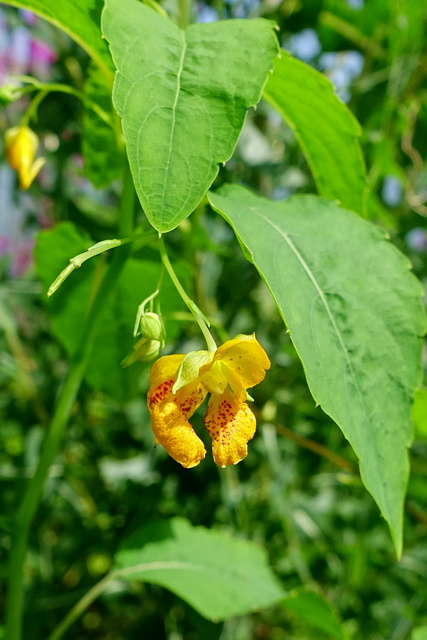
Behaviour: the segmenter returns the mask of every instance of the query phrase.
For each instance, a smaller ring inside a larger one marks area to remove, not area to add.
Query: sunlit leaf
[[[360,126],[344,103],[335,95],[332,84],[324,75],[283,51],[281,58],[276,60],[274,72],[270,78],[264,92],[264,97],[278,111],[293,130],[310,166],[315,181],[320,194],[340,201],[342,205],[359,213],[363,213],[366,186],[364,162],[358,139],[361,133]]]
[[[243,615],[257,609],[274,604],[286,595],[269,567],[265,551],[259,546],[247,540],[233,538],[223,533],[193,526],[187,521],[178,517],[172,520],[152,523],[138,530],[122,546],[116,555],[114,571],[115,576],[130,580],[138,580],[162,585],[182,598],[206,618],[220,620],[239,615]]]
[[[421,373],[421,337],[425,329],[425,315],[420,301],[421,285],[409,270],[408,260],[388,242],[381,230],[331,201],[313,196],[296,196],[286,201],[274,202],[258,197],[242,187],[229,186],[210,196],[211,205],[230,222],[246,253],[265,280],[290,331],[291,338],[303,363],[313,397],[338,424],[359,457],[362,480],[376,501],[389,525],[396,549],[400,555],[402,542],[403,505],[409,470],[407,450],[412,438],[411,405],[415,388],[419,385]]]
[[[192,24],[184,32],[172,22],[136,0],[107,0],[102,19],[103,33],[109,42],[117,72],[113,95],[113,101],[122,119],[130,164],[138,196],[150,222],[160,233],[173,229],[195,209],[218,173],[219,165],[229,159],[235,147],[248,107],[257,104],[278,50],[272,22],[264,20],[230,20],[214,23]]]

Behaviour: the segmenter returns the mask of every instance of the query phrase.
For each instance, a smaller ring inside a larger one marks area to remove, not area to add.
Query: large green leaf
[[[130,164],[138,196],[149,220],[158,231],[165,232],[174,228],[194,210],[217,175],[219,163],[224,163],[232,155],[248,108],[258,102],[278,50],[272,22],[264,20],[229,20],[215,23],[190,25],[184,32],[171,21],[136,0],[106,0],[102,21],[103,33],[109,42],[114,62],[118,70],[114,86],[113,101],[122,119]]]
[[[308,162],[320,194],[340,201],[342,205],[359,213],[363,213],[366,187],[364,162],[358,139],[361,133],[360,126],[349,110],[335,94],[331,82],[319,72],[282,51],[282,57],[276,60],[274,72],[270,78],[264,92],[265,99],[278,111],[293,130]]]
[[[245,250],[266,282],[290,331],[291,338],[302,360],[313,397],[338,424],[358,455],[363,482],[375,499],[390,527],[397,552],[402,550],[402,510],[409,469],[407,451],[412,435],[410,412],[414,389],[421,381],[421,337],[425,328],[425,319],[420,300],[421,285],[410,272],[408,260],[387,241],[382,231],[331,201],[314,196],[296,196],[286,201],[274,202],[258,197],[242,187],[229,186],[210,196],[211,205],[230,222]]]
[[[282,599],[285,594],[268,565],[266,554],[262,548],[249,541],[232,538],[225,534],[200,527],[192,527],[188,521],[180,518],[149,524],[136,532],[125,543],[116,555],[113,576],[131,580],[140,580],[161,585],[180,596],[206,618],[221,620],[234,616],[247,614],[255,609],[272,605]]]
[[[112,65],[106,44],[102,39],[100,28],[100,16],[104,1],[100,0],[62,0],[55,2],[51,0],[6,0],[6,4],[32,11],[50,22],[65,32],[82,47],[103,71],[106,77],[112,78]]]
[[[86,372],[86,380],[93,386],[120,402],[130,399],[137,393],[137,382],[141,372],[140,364],[123,369],[120,364],[134,344],[133,329],[138,305],[156,289],[161,263],[148,260],[128,259],[115,290],[110,297],[102,313],[96,344]],[[50,314],[53,332],[62,343],[70,356],[74,354],[79,342],[82,322],[93,293],[94,284],[102,274],[104,255],[87,261],[80,269],[75,271],[51,298],[45,298]],[[82,234],[71,222],[64,222],[39,234],[35,253],[37,274],[42,283],[44,294],[62,269],[67,265],[69,258],[87,249],[94,242]],[[183,304],[169,278],[165,278],[161,294],[161,305],[166,318],[169,312],[183,309]],[[172,339],[176,326],[166,323],[168,337]]]

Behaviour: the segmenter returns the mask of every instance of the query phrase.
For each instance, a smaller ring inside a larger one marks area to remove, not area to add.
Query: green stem
[[[95,296],[85,322],[79,344],[70,366],[70,370],[60,393],[52,420],[34,477],[30,481],[25,495],[16,517],[12,538],[9,569],[9,585],[7,605],[6,636],[8,640],[22,640],[22,623],[24,572],[24,567],[31,525],[39,505],[50,468],[55,459],[90,357],[94,345],[100,318],[105,304],[114,287],[130,253],[130,244],[117,249],[110,266],[103,279]],[[132,229],[135,198],[133,184],[128,167],[125,172],[119,222],[120,234],[129,235]]]
[[[182,29],[186,29],[190,21],[191,5],[191,0],[178,0],[178,26]]]
[[[110,573],[106,575],[88,591],[86,593],[67,614],[60,623],[53,631],[47,640],[59,640],[67,630],[74,622],[92,603],[102,592],[106,586],[114,576],[114,574]]]
[[[42,83],[29,76],[15,76],[16,78],[32,84],[20,90],[20,95],[36,91],[40,92],[33,100],[29,108],[24,115],[21,122],[22,126],[27,125],[30,121],[34,112],[38,107],[41,101],[51,92],[59,92],[71,95],[85,103],[96,112],[99,117],[108,125],[113,127],[112,120],[108,113],[95,102],[89,98],[82,92],[71,86],[58,83]]]
[[[217,346],[208,328],[202,313],[187,294],[181,284],[174,270],[167,254],[163,239],[161,236],[159,239],[159,249],[162,261],[178,292],[191,313],[199,326],[207,344],[208,351],[215,352],[217,348]]]
[[[142,572],[165,570],[180,570],[188,568],[188,563],[178,561],[169,560],[165,561],[155,561],[113,570],[107,574],[87,592],[82,597],[53,631],[47,640],[59,640],[67,630],[74,622],[92,603],[104,590],[110,581],[120,579],[125,579]]]
[[[22,127],[27,126],[32,119],[34,115],[37,111],[38,107],[41,102],[46,96],[49,92],[45,90],[41,90],[32,100],[29,107],[24,114],[21,120],[20,124]]]

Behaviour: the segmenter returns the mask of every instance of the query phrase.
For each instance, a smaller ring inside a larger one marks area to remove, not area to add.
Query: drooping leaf
[[[111,87],[97,68],[92,64],[85,85],[85,95],[100,106],[111,119],[109,123],[105,122],[91,107],[85,104],[83,123],[84,136],[82,142],[82,150],[84,158],[86,175],[96,188],[103,188],[122,175],[124,164],[123,146],[118,145],[118,138],[121,134],[119,121],[113,109],[111,98]]]
[[[314,591],[304,588],[299,588],[292,591],[282,602],[283,606],[300,619],[312,626],[322,631],[329,636],[341,640],[346,637],[344,629],[332,604],[322,596]]]
[[[223,533],[193,526],[185,519],[174,518],[169,521],[152,523],[140,529],[122,545],[115,558],[114,575],[129,580],[138,580],[161,585],[178,595],[208,619],[221,620],[238,615],[243,615],[262,607],[271,606],[286,595],[268,565],[266,554],[262,548],[247,540],[234,539]]]
[[[31,11],[45,19],[66,33],[83,48],[102,70],[107,78],[112,78],[112,63],[106,44],[102,39],[100,28],[100,17],[103,4],[103,0],[61,0],[57,2],[50,0],[6,0],[6,4]]]
[[[286,52],[282,51],[282,56],[275,61],[274,73],[270,78],[264,90],[264,97],[282,116],[292,129],[305,155],[320,194],[326,197],[339,200],[343,206],[363,214],[366,185],[364,161],[358,139],[361,133],[360,126],[344,103],[335,95],[332,84],[324,75],[302,62],[292,57]]]
[[[264,20],[228,20],[222,22],[190,25],[184,32],[171,21],[136,0],[107,0],[102,18],[103,33],[109,42],[117,72],[113,94],[114,104],[122,118],[130,165],[139,199],[150,222],[160,233],[173,229],[195,209],[218,173],[218,165],[229,159],[235,147],[248,107],[257,104],[278,50],[272,22]]]
[[[376,501],[389,525],[398,555],[402,544],[402,510],[409,470],[407,451],[412,435],[410,411],[414,390],[420,382],[421,337],[425,329],[425,317],[420,301],[421,285],[409,270],[409,262],[386,239],[382,231],[331,201],[314,196],[296,196],[286,201],[274,202],[258,197],[242,187],[229,186],[210,196],[211,205],[230,222],[246,253],[265,280],[290,331],[291,338],[302,361],[313,397],[340,427],[359,457],[362,480]]]
[[[134,344],[133,329],[138,305],[156,289],[160,268],[160,262],[130,258],[127,262],[119,279],[116,289],[106,304],[101,317],[97,340],[86,373],[86,380],[93,386],[120,402],[130,399],[137,391],[137,381],[141,373],[140,364],[123,369],[120,364]],[[93,295],[95,283],[99,280],[105,267],[105,255],[90,260],[74,272],[53,296],[45,299],[50,315],[53,333],[61,342],[70,356],[74,354],[80,339],[81,330],[88,305]],[[54,279],[72,256],[86,250],[94,241],[83,235],[71,222],[62,222],[52,229],[39,233],[35,252],[37,277],[41,280],[45,294]],[[168,312],[183,310],[183,304],[170,280],[165,278],[160,296],[162,310],[167,320]],[[177,329],[175,323],[166,323],[166,329],[169,339],[173,339]]]

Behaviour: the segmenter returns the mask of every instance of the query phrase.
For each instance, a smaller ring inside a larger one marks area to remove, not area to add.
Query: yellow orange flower
[[[152,427],[156,442],[160,443],[174,459],[187,468],[194,467],[205,457],[206,451],[204,445],[191,426],[189,419],[204,400],[208,392],[212,393],[204,420],[205,427],[212,439],[212,450],[215,463],[222,467],[239,462],[247,456],[247,443],[254,436],[256,425],[255,417],[246,402],[247,395],[246,390],[261,382],[270,366],[270,362],[264,350],[254,336],[241,335],[221,345],[213,354],[205,351],[171,355],[160,358],[152,367],[148,397],[148,405],[152,418]]]
[[[156,443],[160,443],[176,461],[186,468],[195,467],[206,455],[205,447],[194,431],[188,419],[204,400],[207,393],[197,381],[187,385],[187,389],[181,389],[175,394],[171,393],[175,379],[175,375],[185,355],[176,354],[162,357],[153,364],[150,376],[150,387],[148,395],[148,407],[152,417],[152,428]]]
[[[38,146],[38,139],[35,133],[27,126],[18,126],[7,130],[5,133],[5,143],[7,159],[12,168],[19,173],[20,187],[25,190],[29,188],[41,168],[45,163],[45,159],[41,158],[35,159]]]

